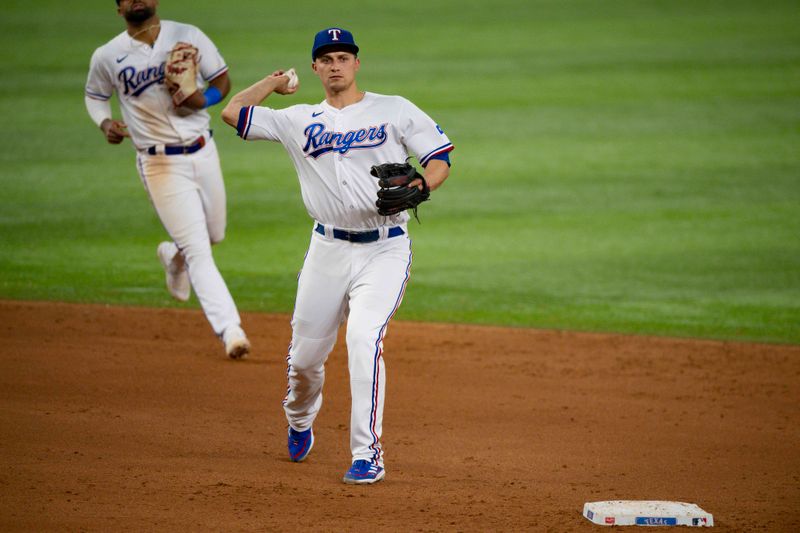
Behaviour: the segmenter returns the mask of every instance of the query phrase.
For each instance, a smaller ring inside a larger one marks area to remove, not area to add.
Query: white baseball
[[[289,79],[287,87],[291,89],[297,87],[299,80],[294,68],[290,68],[285,74]]]

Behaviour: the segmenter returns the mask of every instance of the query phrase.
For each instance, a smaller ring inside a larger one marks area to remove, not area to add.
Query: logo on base
[[[672,526],[677,525],[677,519],[673,517],[636,517],[636,525],[651,526]]]

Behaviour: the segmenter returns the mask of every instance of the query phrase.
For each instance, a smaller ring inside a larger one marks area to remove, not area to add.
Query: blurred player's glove
[[[198,89],[196,78],[197,74],[198,53],[198,49],[192,45],[184,42],[177,42],[168,55],[165,70],[165,80],[171,93],[174,105],[178,107]]]
[[[380,165],[373,166],[370,171],[371,175],[377,178],[380,187],[376,204],[379,214],[383,216],[389,216],[397,214],[408,209],[412,209],[416,218],[418,205],[430,198],[430,190],[423,176],[415,170],[413,166],[408,163],[385,163]],[[409,184],[416,179],[422,180],[422,190],[417,186],[409,188]]]

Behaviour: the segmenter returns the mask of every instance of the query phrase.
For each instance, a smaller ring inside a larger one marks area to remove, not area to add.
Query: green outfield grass
[[[400,4],[346,0],[331,5],[301,0],[292,2],[163,0],[160,16],[197,24],[212,37],[227,60],[235,92],[277,68],[299,67],[302,86],[297,97],[274,99],[276,107],[323,99],[318,83],[309,73],[311,39],[316,31],[334,23],[352,29],[362,49],[361,88],[408,97],[436,118],[456,145],[451,179],[420,211],[422,226],[411,225],[415,254],[412,281],[398,318],[800,343],[800,8],[796,1],[526,1],[470,2],[438,0]],[[138,180],[131,146],[108,146],[83,109],[83,87],[92,51],[124,28],[111,0],[7,2],[0,23],[0,106],[4,125],[0,132],[0,298],[194,307],[169,300],[154,249],[164,234]],[[241,142],[219,118],[216,107],[213,120],[228,187],[229,221],[227,240],[215,249],[216,259],[242,310],[291,312],[296,280],[311,228],[288,157],[278,144]]]

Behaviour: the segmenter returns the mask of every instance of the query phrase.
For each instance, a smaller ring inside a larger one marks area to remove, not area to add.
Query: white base
[[[584,504],[583,515],[595,524],[611,526],[633,525],[646,526],[680,526],[709,527],[713,526],[713,516],[694,504],[668,501],[617,501],[588,502]]]

